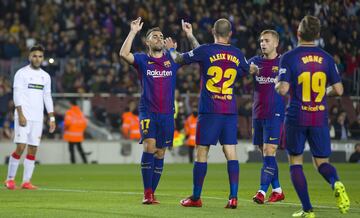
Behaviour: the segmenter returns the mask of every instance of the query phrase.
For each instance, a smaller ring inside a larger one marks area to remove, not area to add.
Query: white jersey
[[[48,113],[53,112],[53,102],[51,96],[51,79],[48,73],[41,69],[34,69],[27,65],[16,72],[14,79],[14,101],[15,107],[21,106],[24,115],[27,120],[32,121],[43,121],[44,107],[44,103]],[[18,119],[18,114],[15,108],[15,119]]]

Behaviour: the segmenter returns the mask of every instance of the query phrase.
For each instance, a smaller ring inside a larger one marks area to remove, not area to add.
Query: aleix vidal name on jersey
[[[260,76],[256,76],[255,78],[258,83],[261,84],[268,84],[275,83],[275,78],[269,77]]]
[[[172,71],[168,71],[164,70],[163,71],[153,70],[147,70],[147,76],[152,76],[154,78],[164,77],[168,77],[172,76]]]

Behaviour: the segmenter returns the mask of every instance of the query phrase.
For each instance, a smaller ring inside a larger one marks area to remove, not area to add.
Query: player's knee
[[[223,151],[227,160],[237,160],[237,156],[236,147],[235,145],[223,145]]]
[[[263,152],[264,156],[275,156],[276,152],[276,145],[270,144],[265,144],[263,147]]]
[[[207,162],[208,152],[208,148],[207,148],[204,146],[197,146],[196,149],[196,161],[199,162]]]
[[[37,151],[37,147],[35,146],[33,146],[29,145],[28,148],[28,152],[26,152],[30,155],[31,155],[35,156]]]
[[[157,149],[155,153],[155,157],[158,159],[164,159],[165,154],[166,150],[164,149]]]
[[[329,163],[329,158],[319,158],[313,157],[313,162],[315,166],[316,169],[320,167],[319,166],[323,164],[324,163]]]
[[[153,139],[145,139],[143,142],[144,151],[148,153],[155,153],[156,151],[156,143],[155,145],[156,141]]]
[[[15,153],[20,156],[22,155],[26,147],[26,145],[22,144],[18,144],[16,148]]]
[[[303,155],[301,154],[299,155],[289,155],[289,161],[290,165],[302,165],[303,163]]]

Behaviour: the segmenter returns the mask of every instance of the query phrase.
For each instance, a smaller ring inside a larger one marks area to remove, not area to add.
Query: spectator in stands
[[[123,32],[129,28],[128,24],[134,13],[146,20],[144,29],[154,26],[164,27],[165,34],[173,37],[178,43],[180,51],[188,50],[189,44],[179,29],[177,24],[182,18],[193,23],[193,31],[201,43],[211,42],[211,25],[217,17],[228,17],[234,27],[233,31],[234,39],[231,43],[242,49],[248,58],[257,52],[255,36],[265,28],[275,28],[280,34],[280,54],[297,45],[296,44],[296,26],[302,16],[309,13],[318,16],[325,27],[322,36],[325,43],[324,48],[332,55],[339,55],[343,60],[346,54],[350,54],[359,49],[360,44],[359,35],[359,1],[316,1],[312,3],[302,3],[302,1],[288,1],[284,0],[274,1],[226,1],[216,0],[212,1],[212,7],[208,6],[207,1],[195,1],[186,0],[181,4],[175,4],[171,1],[165,1],[162,9],[155,12],[157,2],[153,0],[140,0],[130,6],[128,1],[111,1],[99,0],[97,1],[22,1],[20,5],[15,1],[0,2],[0,12],[5,15],[0,18],[0,41],[1,45],[0,58],[9,58],[21,56],[24,50],[22,44],[35,42],[47,45],[49,54],[54,55],[59,58],[76,57],[84,56],[92,61],[101,58],[111,59],[112,54],[118,50],[126,36]],[[138,51],[144,38],[139,37],[134,44],[134,50]],[[171,16],[167,16],[165,9],[171,10]],[[189,71],[190,75],[195,76],[199,73]],[[31,10],[36,10],[39,12],[34,14]],[[84,78],[86,84],[88,79]],[[197,77],[194,81],[198,81]]]
[[[351,154],[349,161],[351,163],[360,163],[360,143],[357,143],[354,148],[355,149],[354,153]]]
[[[246,123],[241,123],[237,124],[239,125],[240,134],[239,132],[240,138],[250,138],[251,134],[251,124],[252,106],[252,102],[251,100],[247,100],[245,103],[240,105],[238,111],[238,115],[239,113],[240,120],[244,120],[242,121]],[[244,129],[245,127],[245,130],[241,131],[241,129]]]
[[[335,139],[335,130],[331,119],[330,118],[329,116],[328,121],[328,125],[330,134],[330,138],[333,139]]]
[[[122,121],[121,132],[124,139],[137,140],[139,140],[141,136],[140,133],[140,127],[138,113],[137,105],[135,101],[130,101],[129,106],[122,115]]]
[[[357,117],[357,120],[352,123],[349,129],[349,130],[351,134],[351,138],[356,140],[360,140],[360,113]]]
[[[85,153],[82,147],[82,143],[84,139],[84,133],[87,126],[87,120],[81,110],[79,106],[77,106],[77,103],[75,98],[74,98],[70,100],[71,105],[70,109],[66,111],[64,121],[64,132],[63,139],[68,142],[70,155],[70,160],[72,164],[76,163],[75,154],[75,146],[77,149],[82,159],[83,163],[87,164],[87,156],[86,158],[87,153]]]
[[[333,123],[335,122],[337,117],[339,113],[339,107],[337,105],[333,105],[330,110],[329,117],[332,123]]]
[[[193,163],[194,155],[194,149],[196,145],[195,136],[196,138],[196,127],[197,123],[198,111],[196,106],[195,105],[192,109],[192,114],[187,117],[185,121],[184,127],[186,138],[186,140],[185,144],[188,148],[189,162],[192,163]]]
[[[347,140],[348,138],[348,125],[346,117],[346,113],[344,112],[340,112],[337,117],[335,123],[332,125],[334,125],[335,133],[335,139],[340,140]]]
[[[1,76],[0,79],[0,126],[3,122],[5,117],[9,110],[8,104],[12,97],[11,91],[9,83],[5,78],[6,77]]]

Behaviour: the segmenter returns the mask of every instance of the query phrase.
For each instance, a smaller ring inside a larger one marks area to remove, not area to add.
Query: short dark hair
[[[150,29],[149,29],[146,34],[146,38],[148,38],[148,37],[152,32],[157,31],[162,32],[160,28],[161,27],[154,27]]]
[[[45,50],[43,46],[39,44],[37,44],[35,45],[30,48],[30,52],[37,51],[39,51],[44,52]]]
[[[228,37],[232,27],[231,26],[231,22],[224,18],[221,18],[216,21],[214,25],[214,34],[217,36],[224,37]]]
[[[260,34],[260,37],[266,34],[270,34],[274,36],[277,40],[278,42],[279,40],[279,33],[278,35],[277,31],[270,29],[265,29],[267,30],[263,30]]]
[[[319,37],[321,26],[320,21],[317,17],[313,16],[307,15],[301,21],[299,25],[298,32],[299,30],[299,35],[301,38],[302,39],[306,41],[313,41]]]

